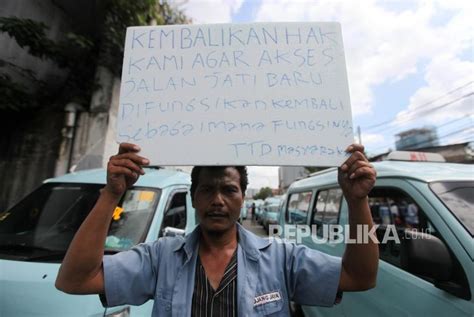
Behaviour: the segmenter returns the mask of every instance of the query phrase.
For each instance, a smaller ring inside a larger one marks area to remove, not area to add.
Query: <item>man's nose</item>
[[[219,205],[219,206],[224,204],[223,196],[221,192],[220,191],[216,191],[213,196],[212,199],[212,205]]]

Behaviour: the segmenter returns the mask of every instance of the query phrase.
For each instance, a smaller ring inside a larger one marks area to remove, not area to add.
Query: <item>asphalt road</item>
[[[265,231],[262,226],[257,223],[252,221],[253,220],[246,219],[248,220],[244,220],[242,224],[244,227],[257,235],[264,237],[268,237],[267,233]]]

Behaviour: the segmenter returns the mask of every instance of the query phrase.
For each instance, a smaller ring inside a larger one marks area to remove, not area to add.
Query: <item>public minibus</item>
[[[69,295],[57,290],[54,284],[61,263],[72,238],[98,198],[100,189],[104,187],[106,178],[106,170],[90,170],[70,174],[47,180],[42,185],[11,208],[0,213],[0,316],[107,316],[111,317],[142,316],[151,316],[153,301],[140,306],[127,306],[103,308],[98,295]],[[124,194],[110,221],[110,227],[105,244],[105,254],[112,254],[129,249],[139,243],[153,241],[163,236],[182,235],[193,230],[196,225],[195,214],[188,191],[190,184],[190,176],[182,172],[165,169],[155,169],[145,168],[146,174],[141,177],[135,185]]]
[[[305,316],[453,316],[474,316],[474,310],[474,165],[421,161],[430,159],[431,153],[395,153],[388,158],[400,160],[404,158],[409,161],[385,161],[373,163],[377,173],[376,183],[369,195],[370,212],[377,227],[375,234],[379,242],[380,259],[376,287],[368,291],[344,293],[341,303],[331,308],[301,306]],[[295,182],[289,187],[280,220],[280,232],[285,238],[335,256],[342,256],[347,243],[353,243],[345,237],[348,223],[348,207],[337,181],[337,168],[330,168]]]

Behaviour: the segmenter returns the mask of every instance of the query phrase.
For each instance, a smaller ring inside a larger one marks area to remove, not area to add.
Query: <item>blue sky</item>
[[[473,116],[474,110],[474,100],[472,94],[474,86],[473,37],[474,1],[440,0],[427,1],[405,0],[400,1],[368,0],[355,1],[347,0],[214,0],[189,0],[184,11],[198,23],[229,23],[301,21],[339,21],[342,26],[354,124],[354,128],[360,126],[362,133],[362,142],[366,147],[368,153],[374,155],[394,148],[394,135],[408,129],[426,126],[437,127],[441,145],[474,140]],[[276,168],[262,166],[255,176],[254,187],[267,186],[276,186]]]

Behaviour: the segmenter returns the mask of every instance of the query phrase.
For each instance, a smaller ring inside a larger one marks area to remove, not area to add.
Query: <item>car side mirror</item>
[[[403,269],[413,274],[419,275],[439,281],[447,281],[451,279],[453,268],[453,263],[450,252],[442,240],[430,234],[411,230],[406,230],[403,239],[401,240],[400,261]]]
[[[183,236],[185,235],[185,231],[186,230],[172,227],[165,227],[162,231],[162,236],[164,237]]]
[[[471,300],[471,295],[468,282],[464,283],[455,282],[452,280],[454,273],[456,264],[444,242],[435,236],[428,234],[410,230],[405,232],[401,247],[400,257],[402,269],[414,274],[433,280],[434,286],[462,299]]]

